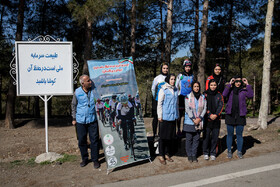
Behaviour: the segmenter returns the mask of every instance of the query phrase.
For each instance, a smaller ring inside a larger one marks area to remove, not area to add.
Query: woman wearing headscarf
[[[176,138],[176,120],[178,117],[178,91],[176,87],[175,86],[175,78],[176,80],[175,74],[169,74],[165,79],[165,83],[161,88],[158,95],[158,104],[157,108],[159,124],[159,159],[160,163],[164,165],[166,164],[166,160],[173,163],[173,159],[170,158],[170,153],[172,144],[172,140]]]
[[[203,128],[203,119],[206,112],[207,100],[206,102],[205,96],[200,93],[200,83],[196,81],[194,82],[193,82],[191,86],[192,90],[191,93],[186,96],[185,101],[185,117],[183,129],[186,133],[186,151],[188,156],[188,160],[191,162],[197,162],[197,156],[196,156],[199,143],[200,133]]]
[[[191,61],[188,60],[190,59],[186,59],[183,63],[183,72],[178,75],[176,79],[176,87],[178,88],[179,100],[179,117],[177,121],[177,134],[180,138],[183,134],[181,132],[181,118],[184,116],[185,112],[185,96],[189,94],[192,91],[191,86],[191,85],[194,80],[194,76],[192,72],[192,65]]]
[[[232,158],[232,150],[231,150],[234,132],[234,128],[236,128],[237,146],[237,155],[240,159],[243,158],[242,152],[243,144],[243,131],[244,127],[246,124],[246,115],[247,111],[246,102],[246,98],[251,98],[253,97],[253,93],[252,86],[248,84],[248,82],[246,78],[241,78],[240,76],[236,76],[236,77],[231,79],[230,82],[226,86],[223,92],[223,96],[228,98],[228,100],[225,111],[226,115],[225,118],[225,122],[227,126],[227,140],[228,158]]]
[[[209,155],[210,153],[210,158],[213,162],[216,158],[216,147],[218,139],[221,123],[220,119],[224,104],[223,97],[219,91],[218,93],[217,87],[217,83],[215,79],[210,79],[208,87],[210,88],[204,92],[207,102],[207,113],[205,117],[204,133],[203,140],[203,150],[204,158],[205,160],[209,160]]]
[[[153,132],[153,138],[157,137],[158,117],[157,114],[158,93],[162,85],[165,84],[165,79],[168,74],[168,69],[169,67],[167,63],[162,63],[160,67],[160,71],[161,71],[159,75],[155,77],[152,84],[152,88],[151,89],[153,98],[152,105],[152,110],[153,120],[152,124]]]
[[[213,75],[212,75],[207,78],[206,85],[206,90],[210,89],[209,88],[209,81],[214,79],[216,81],[217,85],[217,90],[221,93],[223,93],[224,88],[225,84],[225,81],[222,75],[222,70],[220,65],[219,64],[215,64],[214,70],[213,71]]]

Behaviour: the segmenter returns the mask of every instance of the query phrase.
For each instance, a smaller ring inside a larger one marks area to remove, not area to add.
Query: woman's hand
[[[197,119],[193,120],[194,124],[199,124],[201,120],[199,119],[201,118],[195,118]]]
[[[217,115],[216,114],[212,114],[211,116],[210,114],[210,118],[211,120],[215,120],[217,117]]]
[[[246,78],[242,78],[243,83],[246,85],[248,85],[249,84],[247,79]]]
[[[160,118],[158,118],[159,123],[160,122],[162,122],[164,121]]]
[[[235,81],[235,78],[232,78],[230,81],[231,86]]]

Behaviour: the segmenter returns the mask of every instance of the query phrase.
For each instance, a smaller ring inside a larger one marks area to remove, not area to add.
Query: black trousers
[[[152,124],[153,132],[153,136],[154,136],[158,135],[157,131],[158,127],[158,121],[157,108],[157,104],[158,102],[154,99],[153,98],[152,105],[152,113],[153,119]]]
[[[166,155],[170,156],[172,145],[172,140],[166,139],[160,139],[159,142],[159,156],[163,156],[164,157]]]
[[[87,124],[82,124],[78,123],[76,124],[78,140],[78,143],[82,159],[83,160],[84,160],[88,159],[89,155],[88,156],[87,138],[87,134],[89,134],[90,144],[91,154],[91,158],[93,162],[94,162],[98,161],[99,149],[99,133],[97,121]]]
[[[220,129],[218,128],[207,128],[206,126],[203,136],[203,154],[205,155],[209,155],[210,152],[210,155],[216,156],[216,149],[219,133]]]

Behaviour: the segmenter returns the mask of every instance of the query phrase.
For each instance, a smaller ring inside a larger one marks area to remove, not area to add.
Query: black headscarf
[[[199,98],[201,94],[200,92],[201,88],[200,83],[196,81],[194,81],[194,83],[193,81],[191,85],[192,91],[196,99],[199,100]],[[199,88],[198,92],[195,92],[193,89],[193,87],[196,82],[199,86]]]
[[[215,95],[216,95],[218,91],[217,89],[219,87],[216,87],[216,88],[213,92],[210,88],[210,84],[213,82],[215,82],[217,84],[216,80],[214,79],[212,79],[210,80],[208,85],[209,89],[206,91],[205,92],[207,95],[207,110],[211,110],[209,111],[213,114],[215,114],[217,109],[216,103],[216,99],[215,101],[216,98]]]
[[[162,63],[160,67],[160,74],[165,75],[163,76],[167,76],[168,75],[168,71],[167,73],[163,73],[162,69],[164,65],[165,67],[165,65],[168,66],[169,69],[169,65],[166,63]]]
[[[242,89],[243,85],[241,76],[238,75],[234,77],[235,79],[240,78],[241,80],[241,85],[239,87],[235,87],[235,81],[233,84],[233,93],[237,95],[239,94],[240,89]]]
[[[174,73],[170,73],[172,74],[168,74],[165,79],[165,82],[169,84],[170,86],[170,80],[171,76],[172,76],[176,77]]]
[[[213,70],[213,76],[216,81],[217,85],[218,86],[222,81],[222,72],[218,75],[215,74],[214,70],[216,67],[220,67],[220,68],[222,67],[218,64],[216,64]]]

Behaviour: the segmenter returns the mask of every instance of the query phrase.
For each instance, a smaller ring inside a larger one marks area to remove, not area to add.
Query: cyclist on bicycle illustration
[[[135,135],[134,132],[135,132],[134,128],[134,124],[133,122],[135,121],[134,114],[134,108],[131,102],[128,101],[128,97],[127,94],[122,94],[119,98],[120,101],[117,106],[117,115],[116,117],[118,121],[118,124],[120,124],[123,132],[123,139],[126,151],[127,149],[128,151],[130,145],[128,144],[133,144],[134,141],[133,138],[135,139]],[[129,129],[130,133],[129,135],[127,133]],[[130,138],[131,139],[128,139],[128,135]]]
[[[100,120],[103,122],[104,118],[104,113],[103,115],[104,109],[104,103],[99,99],[97,99],[96,105],[96,109]]]
[[[118,96],[114,95],[113,95],[109,102],[109,104],[111,112],[110,116],[111,116],[113,122],[113,126],[115,129],[116,125],[115,122],[116,110],[116,106],[117,102],[116,97]]]
[[[136,116],[138,119],[141,118],[142,114],[141,113],[141,107],[139,94],[136,94],[135,99],[135,104],[136,112]]]
[[[108,125],[110,122],[110,111],[109,98],[106,98],[105,100],[104,107],[104,111],[105,121]]]

